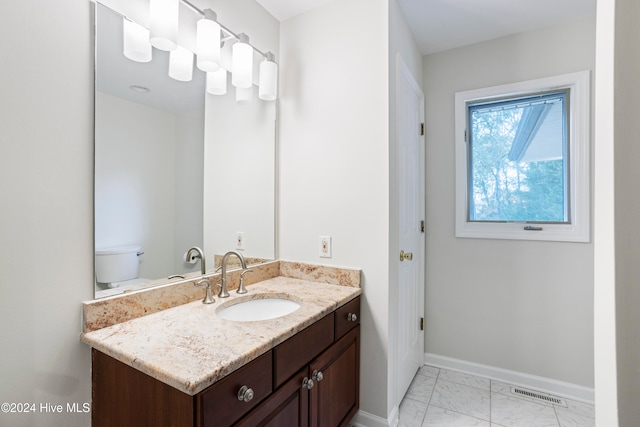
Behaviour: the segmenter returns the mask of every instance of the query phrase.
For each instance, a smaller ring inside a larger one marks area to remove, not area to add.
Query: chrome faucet
[[[202,250],[198,247],[193,247],[188,250],[188,251],[186,255],[186,262],[190,262],[192,259],[192,257],[196,259],[200,259],[201,263],[201,274],[204,276],[206,273],[206,268],[205,257]],[[192,253],[196,252],[196,254]]]
[[[220,291],[218,295],[221,298],[225,298],[230,296],[227,290],[226,275],[226,264],[228,256],[233,255],[237,256],[239,258],[243,270],[247,269],[246,263],[244,257],[239,252],[233,251],[228,251],[223,257],[221,263],[221,287]]]

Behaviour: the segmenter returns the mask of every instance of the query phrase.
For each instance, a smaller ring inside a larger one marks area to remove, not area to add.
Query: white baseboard
[[[429,353],[425,353],[425,364],[436,367],[464,372],[470,374],[524,387],[556,395],[570,399],[589,403],[593,404],[595,400],[595,393],[593,388],[586,387],[553,379],[528,374],[475,363],[433,354]]]
[[[383,418],[363,411],[362,410],[358,411],[350,423],[350,426],[357,427],[397,427],[399,422],[398,413],[398,407],[396,406],[392,412],[390,416],[389,420]]]

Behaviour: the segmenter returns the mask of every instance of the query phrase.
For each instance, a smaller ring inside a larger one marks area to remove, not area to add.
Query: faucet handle
[[[240,280],[239,287],[237,291],[238,294],[243,294],[247,293],[247,290],[244,284],[244,276],[246,273],[253,272],[253,270],[251,269],[246,269],[242,271],[240,275]]]
[[[215,302],[215,300],[213,297],[211,284],[209,280],[207,279],[202,279],[193,285],[196,286],[205,286],[206,284],[206,293],[205,298],[201,301],[205,304],[210,304]]]

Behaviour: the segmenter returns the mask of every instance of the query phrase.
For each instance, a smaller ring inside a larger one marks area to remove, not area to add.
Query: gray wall
[[[640,27],[637,22],[640,15],[640,3],[636,0],[617,0],[616,5],[615,85],[614,161],[615,196],[615,267],[616,301],[618,384],[618,395],[619,425],[625,427],[637,426],[640,419],[639,393],[640,387],[640,372],[638,368],[640,357],[640,283],[640,231],[638,224],[640,209],[638,163],[640,159],[640,148],[637,128],[640,117],[638,102],[640,98],[640,54],[637,43],[640,38]]]
[[[508,37],[427,56],[424,61],[427,131],[427,247],[425,348],[429,353],[593,387],[593,244],[586,244],[455,238],[454,229],[454,96],[455,92],[586,70],[595,70],[595,18],[572,23]]]
[[[30,414],[0,414],[0,426],[89,426],[89,414],[67,413],[66,403],[90,403],[90,349],[80,342],[80,301],[93,298],[93,107],[91,19],[91,5],[88,1],[64,0],[53,2],[25,0],[2,3],[0,17],[0,51],[2,56],[0,68],[0,207],[0,318],[2,341],[0,355],[0,402],[35,402],[37,412]],[[63,414],[41,414],[39,404],[63,405]]]

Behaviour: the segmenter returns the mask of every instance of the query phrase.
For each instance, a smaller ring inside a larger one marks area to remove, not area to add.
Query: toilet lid
[[[99,256],[103,255],[126,254],[124,253],[140,252],[141,246],[131,245],[129,246],[116,246],[112,247],[96,248],[95,254]]]

